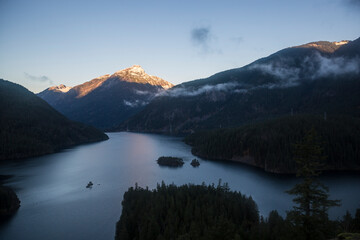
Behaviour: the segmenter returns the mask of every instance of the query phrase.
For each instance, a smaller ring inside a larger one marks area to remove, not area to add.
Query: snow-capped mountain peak
[[[158,86],[163,88],[166,89],[173,87],[174,85],[170,83],[159,77],[148,75],[143,68],[139,65],[132,65],[134,66],[115,72],[112,76],[111,74],[110,78],[116,78],[122,81],[132,82],[136,83],[149,84],[154,86]]]
[[[62,85],[50,87],[47,89],[55,92],[61,92],[65,93],[69,91],[69,90],[73,88],[71,87],[65,86],[64,84],[60,84]]]

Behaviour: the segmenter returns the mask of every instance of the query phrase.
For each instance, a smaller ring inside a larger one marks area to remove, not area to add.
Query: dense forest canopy
[[[158,184],[157,188],[153,190],[136,186],[131,188],[124,194],[122,214],[117,224],[115,240],[163,240],[167,239],[184,240],[202,240],[237,240],[241,239],[248,240],[304,240],[305,236],[301,229],[290,220],[279,215],[277,211],[271,211],[267,217],[260,216],[256,204],[253,199],[238,192],[230,191],[228,184],[222,184],[220,180],[218,185],[186,185],[178,186],[174,185]],[[354,217],[348,212],[342,220],[331,221],[325,218],[323,225],[324,236],[318,240],[334,238],[341,233],[340,237],[345,235],[356,236],[353,232],[360,231],[360,209],[358,209]]]
[[[355,118],[328,115],[325,120],[324,116],[308,115],[294,115],[247,125],[237,128],[222,129],[198,132],[187,137],[185,141],[193,147],[192,150],[193,154],[209,159],[224,160],[230,160],[242,162],[263,168],[266,171],[280,173],[296,173],[296,165],[293,159],[293,145],[301,139],[307,131],[313,127],[318,132],[324,152],[327,158],[322,170],[360,170],[360,120]]]

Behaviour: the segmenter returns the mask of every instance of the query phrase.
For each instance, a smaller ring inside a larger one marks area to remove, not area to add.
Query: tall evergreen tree
[[[328,232],[327,223],[329,222],[327,213],[329,208],[333,206],[339,206],[340,202],[337,200],[329,200],[328,188],[319,181],[317,177],[322,173],[319,170],[325,158],[322,153],[322,148],[320,144],[319,138],[314,128],[312,128],[305,136],[303,140],[295,145],[294,157],[297,164],[297,176],[303,180],[286,193],[296,196],[295,197],[292,202],[296,203],[292,211],[288,212],[288,218],[300,231],[304,235],[300,237],[307,240],[318,239],[325,239]]]

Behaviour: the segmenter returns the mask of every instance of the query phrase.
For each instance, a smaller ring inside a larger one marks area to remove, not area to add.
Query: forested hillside
[[[327,158],[322,170],[349,170],[360,171],[360,120],[348,117],[328,116],[324,120],[324,116],[306,115],[295,115],[247,125],[238,128],[222,129],[208,131],[198,132],[187,137],[185,141],[193,147],[192,150],[193,154],[207,159],[236,161],[262,168],[266,171],[277,173],[296,173],[296,165],[293,159],[293,145],[301,139],[308,130],[314,128],[321,138],[324,153]]]
[[[54,152],[64,148],[84,143],[94,142],[108,139],[107,135],[100,131],[92,127],[69,120],[54,109],[43,100],[23,87],[19,85],[0,79],[0,160],[24,158],[46,154]]]

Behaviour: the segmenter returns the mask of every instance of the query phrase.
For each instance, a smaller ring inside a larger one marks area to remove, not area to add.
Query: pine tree
[[[296,227],[300,229],[303,235],[303,239],[309,240],[314,239],[325,239],[327,231],[326,226],[328,222],[328,209],[333,206],[339,206],[340,202],[337,200],[329,200],[328,188],[320,182],[317,177],[321,174],[320,169],[325,158],[322,154],[322,150],[318,136],[314,128],[312,128],[306,135],[303,140],[295,145],[294,157],[297,164],[297,177],[302,178],[302,182],[295,185],[291,190],[286,192],[292,195],[295,195],[293,202],[297,204],[292,211],[288,212],[288,218]]]

